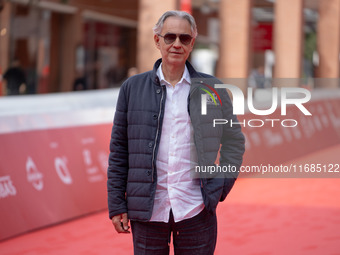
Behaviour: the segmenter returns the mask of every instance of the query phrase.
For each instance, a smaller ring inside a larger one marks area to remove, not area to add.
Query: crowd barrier
[[[110,133],[118,89],[105,91],[85,92],[35,96],[4,98],[0,100],[0,235],[1,240],[35,229],[47,226],[104,209],[107,205],[106,184],[106,175]]]
[[[106,184],[106,172],[111,126],[118,93],[118,89],[106,90],[5,98],[0,99],[0,241],[29,231],[61,222],[104,209],[107,205]],[[279,163],[340,142],[340,94],[331,92],[314,92],[312,101],[305,105],[313,116],[305,116],[294,106],[288,107],[286,119],[295,119],[299,124],[294,128],[285,128],[280,121],[269,122],[265,119],[283,119],[278,113],[261,117],[248,113],[238,118],[247,139],[244,164],[253,164],[261,162]]]
[[[335,90],[325,91],[314,91],[312,95],[312,100],[304,105],[312,115],[310,116],[303,114],[301,110],[294,105],[290,105],[287,109],[287,114],[283,117],[279,110],[268,116],[256,116],[250,113],[238,117],[243,127],[243,131],[246,137],[246,149],[243,165],[258,165],[262,163],[276,165],[327,147],[340,143],[340,96],[339,91]]]

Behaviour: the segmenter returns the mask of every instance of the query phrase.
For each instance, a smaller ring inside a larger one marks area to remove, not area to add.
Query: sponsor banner
[[[95,125],[72,127],[58,129],[40,130],[25,132],[19,132],[0,135],[0,203],[1,207],[0,214],[0,240],[5,239],[30,230],[53,224],[106,208],[107,204],[106,185],[106,177],[108,153],[111,124]]]

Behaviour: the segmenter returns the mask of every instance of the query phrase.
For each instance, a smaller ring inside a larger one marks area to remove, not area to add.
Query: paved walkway
[[[333,255],[340,254],[340,172],[336,178],[320,179],[288,179],[268,178],[264,179],[254,178],[239,179],[227,200],[218,206],[218,241],[215,255],[285,255],[289,254],[304,255]],[[79,254],[86,255],[109,254],[120,255],[133,254],[131,235],[116,234],[105,212],[101,212],[52,227],[23,235],[0,243],[0,255],[38,255],[42,254],[75,255]],[[294,160],[294,163],[340,163],[339,155],[340,145]]]

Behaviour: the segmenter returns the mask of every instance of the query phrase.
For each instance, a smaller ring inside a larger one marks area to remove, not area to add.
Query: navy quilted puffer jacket
[[[110,145],[110,151],[107,183],[109,216],[111,218],[116,215],[127,212],[130,219],[134,220],[147,221],[151,218],[157,181],[156,159],[160,140],[166,95],[166,88],[161,85],[156,73],[161,62],[160,58],[155,64],[152,71],[133,76],[125,81],[120,90],[113,123]],[[244,138],[239,125],[230,126],[226,125],[219,125],[212,127],[213,119],[232,119],[234,123],[238,120],[233,114],[231,101],[225,89],[216,89],[224,106],[207,104],[207,115],[201,115],[201,95],[205,93],[201,88],[207,88],[201,84],[208,84],[213,85],[222,83],[212,76],[196,72],[189,62],[186,63],[192,81],[188,103],[188,110],[194,130],[194,139],[200,166],[213,166],[220,151],[219,166],[232,165],[238,169],[241,165],[244,151]],[[237,177],[237,173],[233,173],[225,178],[200,178],[202,195],[205,206],[213,214],[219,201],[223,201],[231,189]]]

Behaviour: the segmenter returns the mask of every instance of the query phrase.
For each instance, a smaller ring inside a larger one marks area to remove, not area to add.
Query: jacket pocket
[[[223,193],[223,187],[224,180],[221,178],[204,178],[206,179],[202,179],[202,193],[205,206],[207,210],[213,212],[216,208],[219,201]]]
[[[224,184],[222,193],[219,201],[224,201],[227,196],[231,190],[235,182],[235,179],[233,178],[224,178]]]

